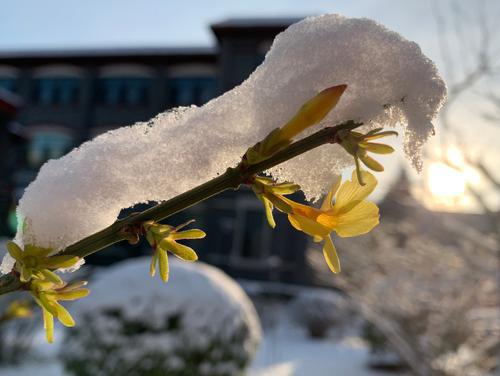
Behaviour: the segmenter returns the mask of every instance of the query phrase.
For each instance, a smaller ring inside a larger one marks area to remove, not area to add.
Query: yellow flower
[[[289,145],[294,137],[306,129],[318,123],[335,107],[343,93],[348,86],[344,84],[325,89],[305,103],[294,116],[291,120],[286,123],[283,127],[273,130],[264,140],[258,143],[247,151],[245,155],[247,162],[251,164],[257,163],[268,158],[278,151]]]
[[[67,268],[76,264],[79,260],[78,256],[64,255],[48,256],[53,250],[49,248],[43,248],[30,245],[26,245],[24,252],[15,242],[7,242],[7,249],[9,253],[16,261],[15,268],[20,274],[20,280],[23,282],[29,282],[32,278],[41,279],[46,279],[57,284],[62,284],[63,282],[59,276],[52,271],[61,268]]]
[[[320,122],[337,104],[347,87],[348,86],[344,84],[327,88],[305,103],[291,120],[281,128],[281,135],[283,139],[290,140],[307,128]]]
[[[146,238],[154,251],[150,267],[150,273],[153,277],[156,272],[156,264],[158,261],[161,279],[165,282],[168,282],[169,271],[167,250],[182,260],[192,262],[197,260],[198,256],[193,249],[187,246],[177,243],[177,240],[190,239],[198,239],[203,238],[207,235],[201,230],[197,229],[193,229],[182,231],[178,231],[195,221],[191,220],[179,226],[175,227],[167,225],[159,224],[153,221],[144,222],[143,227],[146,233]]]
[[[56,284],[50,281],[35,279],[30,284],[29,289],[37,304],[41,307],[43,315],[44,325],[47,341],[53,343],[54,321],[54,317],[58,319],[61,323],[67,327],[73,327],[75,324],[74,320],[70,314],[58,301],[69,301],[83,298],[89,294],[89,290],[81,287],[88,283],[84,281],[70,284]]]
[[[365,166],[374,171],[384,171],[384,167],[377,161],[368,155],[368,152],[379,154],[389,154],[395,151],[391,146],[385,144],[370,142],[370,141],[384,137],[399,134],[395,131],[382,131],[381,133],[382,128],[377,128],[365,134],[353,131],[343,131],[339,132],[339,137],[341,141],[340,145],[350,154],[354,157],[356,166],[356,171],[358,175],[358,179],[363,186],[365,183],[362,178],[361,169],[359,162],[360,159]]]
[[[11,303],[8,307],[4,314],[0,317],[0,321],[7,321],[18,318],[27,318],[32,316],[32,312],[30,308],[30,302],[17,300]]]
[[[264,204],[267,221],[272,228],[275,228],[276,224],[272,212],[274,207],[277,207],[281,212],[289,213],[293,210],[288,203],[284,201],[282,195],[291,194],[299,190],[301,186],[291,183],[275,183],[271,178],[256,176],[251,186],[258,199]]]
[[[285,198],[286,202],[292,207],[292,212],[287,216],[293,227],[313,237],[315,242],[324,241],[323,252],[329,268],[335,273],[341,272],[340,262],[330,235],[332,231],[341,237],[350,237],[364,234],[372,230],[379,222],[379,211],[377,205],[364,199],[373,191],[377,184],[375,177],[366,171],[361,171],[366,185],[361,185],[355,172],[353,172],[351,181],[347,181],[340,185],[340,178],[333,186],[325,198],[319,209],[296,203]]]

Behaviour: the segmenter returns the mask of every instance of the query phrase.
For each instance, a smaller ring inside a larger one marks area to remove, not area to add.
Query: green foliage
[[[149,321],[145,318],[134,319],[126,318],[120,308],[113,307],[81,317],[81,326],[68,332],[63,346],[62,359],[67,372],[76,376],[122,375],[133,376],[190,376],[195,375],[218,376],[228,376],[243,375],[251,357],[244,347],[250,332],[244,324],[233,332],[230,338],[215,334],[200,337],[209,338],[207,341],[188,339],[186,329],[188,323],[183,322],[182,312],[170,313],[161,323]]]

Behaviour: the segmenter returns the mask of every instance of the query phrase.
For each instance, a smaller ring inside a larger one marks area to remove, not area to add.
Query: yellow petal
[[[48,343],[53,343],[54,337],[54,323],[52,314],[50,314],[47,310],[42,308],[43,315],[44,327],[46,334],[46,338]]]
[[[178,243],[174,241],[170,241],[166,246],[168,249],[170,251],[176,256],[181,259],[185,261],[191,261],[191,262],[195,261],[199,258],[198,257],[195,251],[191,248],[182,244]]]
[[[274,182],[275,181],[271,178],[266,176],[256,176],[255,179],[255,181],[261,182],[266,185],[273,184]]]
[[[377,154],[389,154],[394,152],[395,150],[394,148],[388,145],[379,143],[361,142],[360,141],[360,146],[366,150]]]
[[[329,235],[324,238],[325,242],[323,249],[323,254],[328,265],[330,269],[333,273],[339,273],[341,270],[339,258],[334,245]]]
[[[266,218],[271,228],[275,228],[276,227],[276,223],[273,216],[273,207],[272,203],[268,200],[262,197],[262,201],[264,205]]]
[[[62,292],[55,294],[57,300],[66,301],[70,301],[80,299],[87,296],[90,292],[90,290],[86,289],[77,289],[79,290],[68,291]]]
[[[89,283],[86,281],[77,281],[79,282],[74,282],[69,284],[64,287],[64,291],[66,292],[71,291],[78,289],[79,289],[83,286],[87,285]]]
[[[282,197],[283,201],[284,201],[289,205],[292,207],[293,214],[294,214],[310,218],[310,219],[315,220],[322,212],[321,210],[308,206],[309,205],[300,204],[284,197]]]
[[[334,229],[339,236],[344,237],[358,236],[370,232],[379,222],[379,210],[376,204],[368,201],[362,201],[351,210],[336,217],[336,221]]]
[[[384,171],[384,167],[377,161],[371,157],[367,155],[359,155],[360,160],[365,164],[365,166],[374,171],[380,172]]]
[[[39,294],[39,299],[38,301],[41,306],[45,309],[52,315],[57,317],[58,314],[57,309],[55,302],[52,298],[48,299],[50,298],[44,293],[40,293],[42,294]]]
[[[281,136],[285,139],[291,139],[307,128],[319,122],[335,107],[343,93],[347,87],[347,85],[340,85],[328,88],[322,91],[304,104],[296,114],[286,125],[281,128]]]
[[[285,200],[283,196],[279,195],[275,195],[269,192],[265,192],[263,195],[264,198],[268,200],[279,210],[285,213],[290,213],[292,212],[292,208],[288,203],[289,200]]]
[[[54,283],[46,280],[44,279],[33,279],[30,285],[30,289],[34,292],[39,291],[46,291],[50,290],[54,287]]]
[[[63,306],[56,302],[55,305],[57,312],[57,318],[64,326],[69,327],[73,327],[75,326],[75,322],[71,315]]]
[[[63,281],[58,275],[51,271],[47,269],[42,269],[40,272],[44,278],[42,279],[46,279],[58,285],[62,285],[64,283]]]
[[[33,272],[32,268],[28,268],[21,265],[20,276],[20,281],[23,282],[28,282],[32,277]]]
[[[172,239],[176,240],[185,239],[200,239],[205,237],[206,235],[207,234],[203,231],[199,229],[190,229],[192,230],[187,230],[179,232],[172,233],[169,237]]]
[[[339,188],[341,183],[341,176],[337,176],[337,177],[331,188],[328,193],[324,199],[320,208],[321,211],[325,211],[330,210],[333,206],[333,199]]]
[[[155,251],[153,254],[150,265],[150,273],[151,277],[154,277],[156,272],[156,264],[158,260],[158,252],[160,251]]]
[[[366,137],[374,135],[378,133],[383,130],[383,127],[379,127],[371,130],[364,135],[360,133],[361,137],[362,138],[366,139]]]
[[[290,183],[282,183],[280,184],[274,185],[269,187],[269,188],[273,193],[283,195],[292,194],[300,190],[300,186],[296,184]]]
[[[21,248],[15,243],[11,241],[9,241],[6,246],[9,253],[15,260],[20,261],[22,260],[23,256],[23,252]]]
[[[146,238],[148,242],[152,247],[155,246],[156,240],[153,232],[149,231],[146,234]]]
[[[280,150],[284,148],[290,144],[291,140],[286,138],[283,134],[281,128],[276,128],[267,135],[263,141],[258,143],[253,147],[248,150],[246,154],[247,159],[250,164],[254,164],[266,159]]]
[[[353,171],[351,181],[345,181],[341,186],[338,192],[335,203],[332,210],[333,214],[341,214],[349,210],[367,197],[375,188],[377,184],[376,178],[370,173],[366,171],[361,171],[361,172],[365,185],[361,185],[357,178],[356,171]]]
[[[192,219],[188,221],[176,227],[175,226],[175,231],[178,231],[183,228],[196,221],[193,219]]]
[[[372,132],[368,132],[366,136],[363,137],[364,140],[367,141],[373,140],[393,135],[398,136],[398,132],[394,131],[386,131],[382,132],[373,134],[369,134]]]
[[[318,243],[322,241],[323,239],[322,237],[318,236],[313,236],[313,242]]]
[[[40,263],[47,268],[54,269],[62,268],[66,268],[70,267],[74,265],[79,261],[79,257],[75,256],[65,255],[60,255],[56,256],[52,256],[45,259]]]
[[[162,250],[158,250],[159,262],[160,275],[161,279],[165,282],[167,282],[169,277],[169,269],[167,252],[165,250],[161,249]]]
[[[366,184],[363,178],[362,171],[360,164],[358,155],[356,154],[354,154],[355,166],[355,170],[357,181],[358,181],[360,185],[365,186]]]
[[[26,245],[25,249],[25,253],[26,255],[37,256],[41,258],[46,257],[53,251],[51,248],[45,248],[39,247],[32,245]]]
[[[331,232],[330,229],[306,217],[300,216],[301,215],[289,214],[288,218],[292,226],[298,230],[303,232],[311,236],[318,236],[322,238]]]
[[[173,230],[174,229],[172,226],[166,225],[161,225],[154,223],[152,224],[151,224],[147,227],[147,231],[153,233],[151,234],[159,235],[167,233]]]

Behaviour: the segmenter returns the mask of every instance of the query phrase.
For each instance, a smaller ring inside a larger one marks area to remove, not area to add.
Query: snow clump
[[[191,264],[171,261],[171,278],[167,285],[158,278],[153,279],[147,274],[150,258],[140,258],[123,262],[107,269],[92,282],[92,299],[75,302],[71,307],[79,326],[68,331],[61,352],[66,369],[76,375],[143,375],[148,374],[230,376],[242,373],[253,357],[261,338],[261,330],[257,315],[250,300],[237,283],[217,268],[201,263]]]
[[[293,25],[277,36],[263,63],[242,84],[201,107],[191,106],[162,113],[149,121],[113,130],[83,144],[60,159],[48,161],[41,169],[35,181],[29,185],[20,201],[17,213],[21,223],[15,240],[20,244],[33,244],[60,250],[112,224],[122,209],[138,203],[167,200],[224,172],[227,167],[236,165],[247,148],[263,138],[272,130],[285,124],[306,101],[327,87],[346,83],[348,87],[336,108],[320,123],[305,133],[349,120],[363,121],[366,129],[402,123],[405,128],[405,152],[416,167],[421,168],[420,149],[433,131],[431,122],[445,99],[446,87],[435,66],[421,51],[417,44],[404,39],[398,34],[371,20],[346,18],[340,15],[330,14],[306,19]],[[269,170],[277,180],[289,180],[299,184],[309,199],[318,198],[328,187],[334,174],[353,163],[353,158],[337,145],[325,145]],[[10,263],[5,263],[3,270],[8,272]]]

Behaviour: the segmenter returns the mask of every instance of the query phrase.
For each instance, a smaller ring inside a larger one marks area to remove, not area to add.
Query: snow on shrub
[[[242,373],[254,355],[260,339],[260,325],[253,305],[238,284],[218,269],[202,263],[189,264],[172,261],[171,268],[173,273],[167,286],[158,279],[153,280],[147,275],[150,259],[142,258],[126,261],[108,269],[93,282],[92,299],[76,303],[72,306],[81,325],[67,333],[61,353],[66,369],[74,375],[129,375],[205,375],[230,376]]]
[[[328,331],[333,328],[342,330],[344,326],[352,321],[353,311],[347,299],[332,291],[324,290],[309,290],[300,294],[289,304],[288,309],[292,320],[308,331],[309,335],[314,338],[324,338],[328,335]]]
[[[405,145],[407,154],[416,166],[420,166],[420,149],[433,130],[431,122],[445,98],[446,88],[434,65],[421,51],[417,44],[409,41],[373,21],[365,19],[351,19],[332,14],[306,19],[291,26],[276,38],[264,61],[244,83],[201,107],[192,106],[163,113],[149,121],[111,131],[85,143],[60,159],[47,162],[41,169],[35,181],[29,185],[19,203],[18,212],[20,223],[16,240],[19,245],[30,244],[60,250],[112,224],[121,210],[137,203],[167,200],[224,172],[226,168],[235,165],[246,150],[274,129],[286,123],[303,103],[327,87],[346,83],[347,89],[337,107],[321,122],[304,133],[302,137],[325,126],[351,120],[364,122],[367,129],[401,123],[406,126]],[[334,175],[343,168],[353,164],[353,159],[339,145],[324,145],[272,169],[271,174],[279,180],[290,180],[300,185],[308,198],[316,198],[327,190]],[[7,273],[12,267],[12,259],[7,258],[2,270]]]

